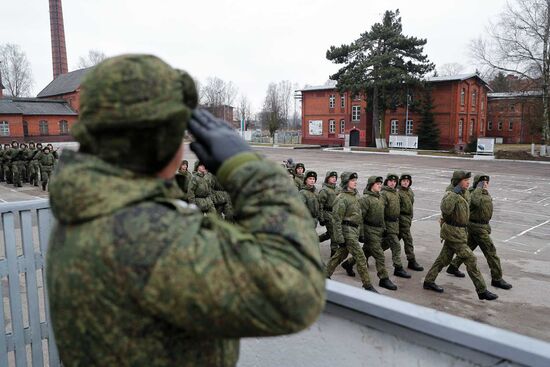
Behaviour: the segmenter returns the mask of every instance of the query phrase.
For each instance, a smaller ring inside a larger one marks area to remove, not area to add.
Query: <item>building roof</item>
[[[307,85],[302,89],[297,91],[307,91],[324,90],[328,90],[335,89],[337,84],[337,81],[331,80],[327,80],[327,81],[324,85],[320,85],[316,86]]]
[[[78,114],[73,110],[71,108],[65,100],[54,100],[31,98],[9,98],[0,99],[0,114],[11,114],[34,115],[56,115],[77,116]]]
[[[429,82],[441,82],[454,81],[458,80],[461,81],[476,77],[477,78],[483,82],[484,84],[488,85],[488,83],[476,73],[467,73],[465,74],[460,74],[445,76],[427,76],[423,79]]]
[[[534,90],[530,91],[526,91],[508,92],[488,93],[486,97],[496,99],[517,98],[538,97],[542,97],[542,91],[538,90]]]
[[[47,85],[42,91],[38,93],[37,97],[41,98],[61,95],[69,93],[76,91],[79,87],[83,78],[92,68],[84,68],[60,75]]]

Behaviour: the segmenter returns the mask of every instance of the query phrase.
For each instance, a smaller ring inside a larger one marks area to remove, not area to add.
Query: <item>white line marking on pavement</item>
[[[542,203],[542,202],[550,199],[550,195],[549,197],[547,197],[536,202],[538,204]]]
[[[529,232],[534,229],[542,226],[548,223],[550,223],[550,220],[548,220],[544,222],[530,228],[522,232],[503,241],[504,242],[508,242],[511,240],[521,236]]]
[[[529,192],[539,187],[537,186],[533,187],[532,187],[528,189],[522,191],[526,192]]]
[[[518,249],[510,248],[508,249],[514,251],[524,253],[534,254],[534,252],[522,250]]]
[[[420,221],[431,218],[437,216],[441,215],[438,213],[437,213],[429,216],[428,216],[413,220],[412,222]]]

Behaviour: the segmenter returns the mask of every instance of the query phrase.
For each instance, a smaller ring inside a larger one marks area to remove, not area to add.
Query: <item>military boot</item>
[[[491,281],[491,285],[495,287],[507,290],[512,288],[512,285],[507,282],[503,279],[499,279],[501,280],[493,280]]]
[[[408,268],[415,271],[422,271],[425,269],[417,263],[415,259],[413,259],[408,261]]]
[[[435,282],[426,282],[426,280],[423,284],[423,288],[425,289],[434,291],[439,293],[443,293],[444,291],[444,289],[436,284]]]
[[[380,279],[379,284],[380,287],[385,288],[389,290],[393,290],[393,291],[397,290],[397,286],[388,278],[382,278],[384,279]]]
[[[403,267],[395,267],[394,271],[394,275],[399,277],[406,278],[411,278],[411,275],[404,270]]]
[[[483,291],[485,292],[479,293],[478,294],[478,298],[481,300],[494,300],[498,298],[498,295],[495,294],[487,290]]]
[[[446,272],[449,274],[455,275],[457,277],[462,278],[466,277],[464,276],[466,275],[457,268],[452,265],[449,265],[447,268]]]
[[[379,293],[373,286],[369,284],[368,286],[363,285],[363,288],[368,291],[375,293]]]
[[[352,264],[350,264],[346,259],[341,265],[346,271],[347,275],[351,277],[355,277],[355,272],[354,272]]]

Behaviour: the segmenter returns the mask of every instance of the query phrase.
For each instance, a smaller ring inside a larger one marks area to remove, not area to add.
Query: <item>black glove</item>
[[[319,220],[319,224],[322,226],[326,226],[326,221],[322,220]]]
[[[460,194],[462,192],[462,188],[458,185],[456,185],[453,190],[456,194]]]
[[[188,126],[190,133],[194,136],[195,140],[190,146],[191,150],[196,154],[200,161],[204,163],[206,168],[215,174],[218,170],[224,161],[242,152],[251,151],[250,146],[224,121],[215,117],[207,111],[198,109],[194,110]]]

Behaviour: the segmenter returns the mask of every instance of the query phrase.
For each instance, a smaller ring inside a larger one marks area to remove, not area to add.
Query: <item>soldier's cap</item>
[[[293,164],[293,159],[292,158],[288,158],[287,161],[287,163],[292,164]]]
[[[182,160],[182,161],[180,165],[180,166],[184,164],[188,166],[189,165],[188,160]]]
[[[194,168],[195,173],[198,169],[198,167],[202,165],[203,167],[204,165],[204,163],[199,160],[197,160],[196,162],[195,160],[194,167]]]
[[[4,146],[5,147],[9,147],[12,146],[8,143],[5,143]]]
[[[454,186],[458,185],[458,184],[461,180],[471,178],[471,172],[461,171],[463,170],[456,170],[458,171],[454,171],[452,176],[451,183]]]
[[[387,174],[386,178],[383,183],[385,185],[387,185],[387,183],[389,180],[393,180],[398,181],[399,177],[397,174],[393,173],[388,173],[388,176]]]
[[[15,145],[19,145],[19,144],[16,140],[12,140],[11,144],[12,146]]]
[[[30,141],[29,144],[30,145],[35,145],[34,141]]]
[[[42,144],[43,143],[40,142],[36,143],[36,146],[42,146]]]
[[[350,180],[355,179],[359,178],[358,177],[357,173],[353,172],[343,172],[340,177],[340,186],[343,188],[345,188]]]
[[[384,181],[383,177],[379,176],[371,176],[368,178],[367,185],[367,190],[370,190],[375,183],[383,183]]]
[[[111,164],[143,174],[153,174],[166,166],[182,143],[184,133],[193,109],[197,106],[198,96],[193,79],[185,72],[173,68],[157,57],[151,55],[136,54],[123,55],[107,59],[97,65],[87,73],[81,84],[79,122],[72,128],[72,134],[79,143],[82,152],[94,155]]]
[[[305,174],[303,182],[304,182],[305,185],[307,178],[312,177],[314,177],[316,181],[317,179],[317,173],[314,171],[307,171]]]
[[[335,171],[328,171],[326,174],[325,179],[325,183],[327,183],[329,178],[334,176],[334,177],[338,178],[338,173]]]
[[[410,182],[409,186],[412,186],[412,176],[410,174],[406,173],[402,173],[402,174],[399,179],[399,184],[401,184],[401,181],[405,179],[408,179]]]
[[[489,182],[490,181],[490,177],[488,175],[484,174],[479,174],[474,177],[473,185],[474,189],[480,181],[485,181]]]
[[[302,163],[298,163],[296,164],[294,169],[296,170],[296,169],[301,167],[301,168],[305,170],[305,165]]]
[[[27,144],[23,143],[20,143],[19,146],[22,147],[27,147]]]
[[[45,152],[46,150],[51,151],[51,148],[48,146],[44,146],[46,147],[43,147],[42,151]]]

